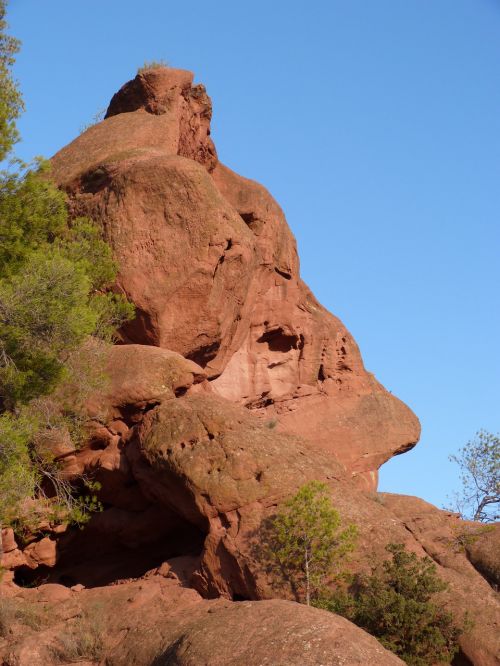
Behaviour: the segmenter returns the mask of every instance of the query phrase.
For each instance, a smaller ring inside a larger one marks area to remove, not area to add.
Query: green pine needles
[[[263,526],[263,534],[266,556],[272,568],[279,577],[283,577],[290,583],[297,600],[302,601],[309,605],[318,595],[327,581],[331,580],[338,574],[337,566],[354,547],[357,531],[353,524],[341,529],[341,516],[334,507],[326,484],[318,481],[311,481],[301,487],[297,493],[286,503],[281,511]]]
[[[59,521],[72,521],[81,525],[98,506],[95,484],[89,479],[79,479],[77,483],[68,483],[56,454],[61,441],[68,447],[78,447],[86,417],[84,406],[86,397],[105,381],[102,370],[106,346],[113,341],[116,329],[135,314],[133,306],[111,289],[117,274],[117,266],[98,226],[87,218],[69,219],[65,196],[51,180],[49,163],[38,158],[31,166],[14,159],[9,170],[0,171],[0,523],[28,522],[39,510]],[[23,109],[21,94],[10,72],[20,43],[5,33],[5,1],[0,0],[0,161],[8,156],[18,138],[16,121]]]
[[[382,645],[396,654],[411,666],[424,666],[435,663],[450,663],[458,650],[458,638],[471,624],[466,615],[460,627],[439,596],[448,586],[438,576],[435,564],[428,557],[420,558],[414,553],[406,551],[402,544],[389,544],[386,548],[391,557],[378,569],[374,569],[371,575],[348,575],[345,564],[347,556],[355,547],[358,529],[353,525],[342,526],[341,517],[333,505],[327,485],[318,481],[311,481],[300,488],[278,513],[263,523],[260,535],[261,542],[260,555],[268,565],[268,570],[273,576],[275,584],[285,581],[291,586],[297,600],[342,615],[378,639]]]
[[[11,411],[37,397],[51,393],[63,378],[66,358],[92,335],[110,342],[116,328],[133,315],[133,308],[121,297],[106,291],[116,277],[116,268],[109,246],[101,239],[100,231],[92,221],[84,218],[69,221],[63,194],[48,179],[47,163],[38,163],[36,170],[0,178],[0,405]]]
[[[23,101],[17,85],[11,75],[10,70],[15,61],[15,57],[20,47],[19,41],[6,33],[7,24],[5,20],[6,8],[5,0],[0,0],[0,162],[3,161],[19,138],[16,121],[24,109]]]
[[[411,666],[426,666],[437,663],[450,663],[458,650],[458,638],[465,629],[470,627],[470,622],[464,617],[464,627],[457,626],[452,615],[438,595],[449,586],[438,577],[435,564],[428,557],[420,558],[414,553],[406,551],[402,544],[389,544],[386,548],[392,557],[385,561],[381,569],[368,576],[359,575],[355,577],[348,591],[338,591],[319,600],[315,605],[342,615],[374,636],[386,647]]]

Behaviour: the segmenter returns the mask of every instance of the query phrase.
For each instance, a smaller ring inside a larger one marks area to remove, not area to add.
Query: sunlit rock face
[[[21,624],[22,613],[13,613],[12,628],[0,638],[0,662],[31,666],[69,662],[53,650],[65,644],[88,615],[103,644],[91,661],[117,666],[168,663],[240,666],[247,663],[292,664],[402,664],[366,633],[335,615],[292,602],[293,588],[272,578],[265,561],[265,525],[287,499],[309,480],[323,481],[344,523],[358,526],[357,546],[345,567],[353,572],[368,572],[387,559],[387,543],[401,543],[421,557],[430,556],[449,587],[442,598],[460,622],[467,607],[475,624],[461,639],[456,663],[492,666],[498,663],[497,531],[481,532],[475,543],[459,548],[464,533],[477,528],[416,498],[374,493],[378,467],[387,459],[412,447],[419,438],[419,424],[412,412],[365,371],[357,345],[340,321],[318,303],[300,277],[296,245],[280,207],[263,187],[220,164],[210,134],[211,102],[202,85],[193,86],[191,72],[161,68],[141,73],[114,95],[105,118],[53,157],[54,175],[67,193],[72,215],[87,214],[100,223],[121,271],[115,287],[136,304],[136,319],[121,330],[121,344],[100,347],[93,363],[104,382],[87,400],[86,437],[78,448],[67,439],[52,442],[66,480],[77,485],[82,477],[98,481],[102,507],[82,530],[42,519],[27,536],[3,529],[1,597],[44,610],[43,631]]]
[[[68,193],[73,214],[88,214],[100,222],[121,269],[117,285],[137,307],[137,318],[122,331],[124,341],[168,348],[196,362],[206,373],[216,394],[247,407],[279,430],[302,436],[313,449],[330,452],[364,488],[376,488],[378,468],[390,457],[410,449],[418,441],[420,429],[417,418],[400,400],[388,393],[364,367],[357,345],[340,321],[321,306],[301,280],[295,240],[277,203],[262,185],[238,175],[220,163],[210,135],[211,101],[202,85],[193,85],[192,73],[162,67],[141,73],[115,93],[103,122],[94,125],[53,158],[54,175]]]

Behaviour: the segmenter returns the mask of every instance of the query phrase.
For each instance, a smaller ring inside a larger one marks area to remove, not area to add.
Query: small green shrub
[[[269,570],[278,581],[285,579],[289,582],[298,601],[304,601],[309,605],[319,594],[325,582],[338,575],[337,566],[354,547],[357,531],[355,525],[349,525],[342,530],[340,515],[333,505],[327,484],[317,481],[311,481],[301,487],[297,493],[285,504],[282,510],[262,525],[260,539],[263,545],[259,555],[267,562]]]
[[[453,552],[458,553],[462,553],[475,544],[483,535],[493,531],[496,527],[493,525],[484,525],[480,526],[467,524],[461,521],[451,527],[452,536],[448,541],[448,545]]]
[[[435,599],[435,595],[447,589],[447,584],[438,577],[434,563],[427,557],[420,559],[413,553],[407,552],[402,544],[388,544],[387,549],[392,557],[384,563],[381,571],[375,571],[369,576],[357,576],[348,591],[338,591],[328,598],[319,600],[315,605],[342,615],[374,636],[386,647],[411,666],[425,666],[436,663],[450,663],[458,650],[458,638],[464,630],[470,628],[470,623],[465,616],[463,627],[457,625],[452,615],[439,600]]]
[[[156,69],[165,68],[170,66],[164,59],[145,61],[142,66],[137,69],[137,74],[141,74],[148,71]]]

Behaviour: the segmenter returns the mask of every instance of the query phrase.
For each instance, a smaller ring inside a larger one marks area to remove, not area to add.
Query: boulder
[[[192,666],[203,664],[207,666],[245,666],[251,664],[266,666],[317,666],[321,664],[348,664],[352,666],[364,666],[369,663],[378,666],[387,666],[405,663],[384,648],[378,641],[348,621],[334,614],[282,600],[272,601],[250,602],[215,606],[184,629],[172,644],[165,649],[159,658],[158,663]]]
[[[28,545],[24,550],[23,553],[27,560],[28,566],[34,569],[41,566],[53,567],[57,560],[57,541],[54,539],[49,537],[45,537],[40,540]]]
[[[92,664],[99,662],[115,666],[155,666],[171,664],[186,666],[246,666],[252,664],[275,666],[293,666],[343,664],[350,666],[363,666],[368,663],[380,666],[403,664],[401,660],[383,648],[378,641],[346,620],[331,613],[282,600],[248,602],[204,601],[194,591],[180,587],[177,580],[160,577],[99,590],[82,590],[76,593],[46,595],[42,589],[25,591],[13,601],[29,604],[33,614],[43,609],[44,621],[41,630],[35,631],[20,620],[15,631],[0,643],[0,656],[18,666],[50,666],[75,661],[75,646],[79,649],[78,662]]]
[[[206,378],[206,373],[195,363],[172,351],[152,346],[131,344],[111,346],[107,351],[103,360],[102,381],[103,388],[90,397],[88,403],[89,416],[99,415],[107,424],[116,419],[114,430],[120,430],[119,421],[143,410],[159,404],[163,401],[186,392],[194,385],[203,382]]]

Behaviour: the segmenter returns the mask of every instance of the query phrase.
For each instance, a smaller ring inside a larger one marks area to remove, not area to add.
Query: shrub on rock
[[[388,544],[387,549],[392,557],[383,564],[382,571],[375,571],[369,576],[356,576],[348,592],[337,592],[331,598],[319,600],[315,605],[342,615],[376,637],[382,645],[396,654],[411,666],[424,666],[434,663],[450,663],[458,649],[458,637],[464,630],[456,624],[453,616],[434,595],[447,589],[447,584],[438,577],[434,563],[427,557],[420,559],[415,553],[407,552],[402,544]]]

